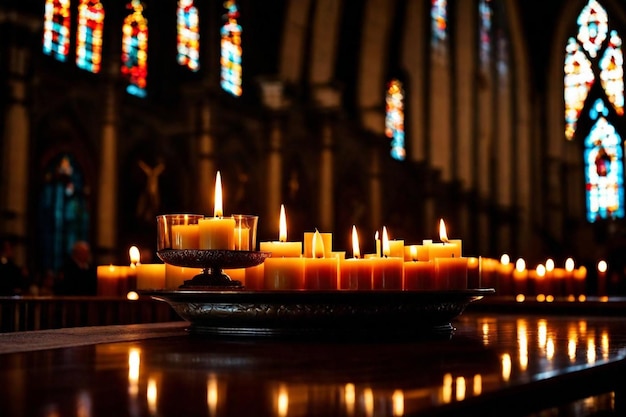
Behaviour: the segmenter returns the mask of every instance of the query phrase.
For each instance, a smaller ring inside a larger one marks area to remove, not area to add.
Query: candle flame
[[[355,225],[353,225],[352,230],[352,238],[353,254],[354,258],[360,258],[360,252],[358,234]]]
[[[223,217],[223,212],[222,191],[221,176],[220,171],[217,171],[216,177],[215,190],[215,198],[214,213],[214,217]]]
[[[320,234],[318,230],[316,229],[312,239],[313,257],[314,258],[324,258],[324,244]]]
[[[286,218],[284,204],[281,204],[280,214],[279,233],[279,241],[282,242],[286,242],[287,240],[287,231]]]
[[[440,221],[440,240],[445,243],[448,243],[449,241],[447,236],[445,224],[442,218]]]
[[[510,256],[507,254],[503,254],[501,257],[500,261],[502,265],[509,265],[510,261]]]
[[[139,249],[135,246],[131,246],[129,250],[129,254],[131,265],[131,266],[139,264],[140,260],[140,254]]]
[[[516,270],[519,272],[523,272],[526,268],[526,264],[524,259],[520,258],[516,261]]]
[[[387,227],[383,226],[382,239],[382,254],[385,258],[386,257],[390,256],[390,247],[387,229],[385,228]]]
[[[417,245],[411,245],[409,249],[410,253],[410,256],[412,261],[417,261],[418,254]]]
[[[550,258],[548,259],[547,259],[545,264],[546,272],[551,272],[554,270],[555,266],[554,260]]]
[[[572,258],[568,258],[565,263],[565,267],[566,271],[571,272],[574,270],[575,264],[574,266],[574,261]]]
[[[606,272],[608,268],[608,265],[606,261],[602,260],[600,260],[597,265],[597,270],[602,273]]]

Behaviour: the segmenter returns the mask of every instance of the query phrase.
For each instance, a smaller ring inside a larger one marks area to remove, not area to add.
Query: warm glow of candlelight
[[[507,254],[503,254],[500,259],[501,264],[504,265],[509,265],[510,263],[510,256]]]
[[[575,266],[574,261],[572,258],[568,258],[565,262],[565,268],[567,272],[573,272]]]
[[[387,227],[383,226],[382,239],[382,254],[385,258],[386,257],[390,256],[390,247],[387,229],[385,228]]]
[[[516,267],[515,267],[518,272],[522,272],[526,269],[526,265],[524,259],[520,258],[516,261]]]
[[[325,257],[324,252],[325,254],[324,249],[325,251],[323,240],[318,230],[316,228],[314,235],[313,234],[312,247],[313,251],[312,256],[314,258],[323,258]]]
[[[444,221],[441,218],[440,223],[440,240],[445,243],[447,243],[449,242],[448,238]]]
[[[282,242],[286,242],[287,240],[287,228],[285,211],[284,204],[281,204],[280,214],[279,227],[279,241]]]
[[[219,217],[219,218],[223,217],[223,211],[222,192],[221,175],[218,170],[216,175],[215,192],[215,198],[214,213],[214,217]]]
[[[135,246],[131,246],[129,250],[129,254],[131,265],[135,265],[139,264],[140,260],[140,254],[139,249]]]
[[[546,268],[546,272],[551,272],[554,270],[555,266],[555,264],[553,260],[551,259],[547,259],[545,265]]]
[[[536,271],[537,275],[541,277],[545,276],[546,272],[546,268],[543,264],[539,264],[538,266],[537,264]]]
[[[418,249],[416,245],[411,245],[409,249],[411,261],[417,261],[418,257]]]
[[[608,268],[607,262],[603,260],[602,260],[598,262],[597,266],[597,270],[602,273],[606,272]]]
[[[353,225],[352,232],[352,236],[353,256],[355,258],[360,258],[361,254],[360,253],[359,243],[358,234],[355,225]]]

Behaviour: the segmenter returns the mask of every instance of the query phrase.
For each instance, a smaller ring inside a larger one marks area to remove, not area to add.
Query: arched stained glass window
[[[432,0],[431,3],[432,37],[433,44],[437,45],[438,44],[443,42],[446,40],[447,22],[447,0]]]
[[[242,29],[237,20],[239,16],[239,12],[235,0],[229,0],[224,3],[227,10],[226,16],[227,22],[221,27],[221,85],[224,90],[235,96],[242,96],[242,54],[241,35]]]
[[[623,61],[623,55],[621,47],[622,42],[616,31],[612,30],[610,35],[609,44],[600,61],[599,65],[601,69],[600,79],[601,84],[607,95],[609,100],[619,115],[624,115],[624,84]]]
[[[568,140],[573,139],[577,124],[579,118],[589,91],[594,82],[594,76],[591,63],[584,53],[581,47],[574,38],[570,38],[567,45],[564,69],[565,74],[564,79],[565,121],[565,135]]]
[[[78,23],[76,53],[76,63],[79,68],[95,73],[99,72],[101,67],[103,32],[103,28],[105,13],[104,8],[100,1],[96,0],[81,0],[78,9]]]
[[[127,78],[129,83],[126,89],[128,93],[142,98],[146,96],[147,76],[148,20],[143,16],[143,6],[140,0],[134,0],[126,6],[133,11],[124,20],[122,38],[122,63],[121,72]]]
[[[391,149],[390,153],[393,158],[401,161],[406,159],[405,141],[404,117],[405,117],[404,109],[405,93],[401,82],[396,79],[392,79],[387,86],[386,99],[386,110],[385,133],[387,137],[391,139]]]
[[[590,118],[595,121],[584,143],[585,148],[584,153],[586,186],[587,218],[591,222],[601,219],[624,218],[624,169],[622,143],[622,139],[607,119],[608,111],[602,100],[598,99],[589,112]]]
[[[179,0],[177,14],[177,58],[180,65],[188,67],[191,71],[198,71],[199,67],[199,20],[198,11],[194,4],[194,0]]]
[[[491,40],[492,18],[493,12],[491,8],[490,0],[480,0],[479,5],[479,38],[480,60],[483,66],[489,65],[491,56]]]
[[[43,49],[44,53],[53,57],[62,62],[66,61],[69,52],[70,42],[70,0],[46,0],[44,12]]]
[[[577,22],[579,26],[579,30],[577,38],[583,47],[592,58],[596,57],[598,52],[607,36],[608,28],[608,15],[602,6],[595,0],[590,0],[580,13]]]

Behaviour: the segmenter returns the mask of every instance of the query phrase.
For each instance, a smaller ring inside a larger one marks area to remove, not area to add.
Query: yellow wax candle
[[[246,290],[259,290],[264,288],[264,263],[251,267],[245,269],[245,278],[244,285]]]
[[[279,241],[265,242],[260,242],[260,250],[263,252],[272,252],[272,258],[287,257],[300,257],[302,254],[302,241],[287,242],[287,234],[286,217],[284,205],[281,205],[279,228]]]
[[[404,240],[391,240],[389,241],[390,251],[390,257],[397,257],[404,258],[405,254],[404,253]]]
[[[120,282],[122,278],[122,267],[114,265],[110,265],[106,266],[97,266],[97,294],[101,296],[115,296],[119,295]]]
[[[432,261],[421,261],[417,260],[418,256],[418,245],[411,245],[409,252],[409,260],[405,260],[404,265],[404,288],[410,290],[415,290],[430,289],[434,288],[434,266]]]
[[[165,264],[139,264],[136,269],[137,275],[137,289],[161,289],[165,288]]]
[[[222,204],[222,189],[220,172],[218,171],[216,176],[215,197],[214,218],[206,218],[198,220],[199,228],[199,249],[211,249],[234,250],[235,246],[235,220],[232,218],[224,218]]]
[[[528,273],[524,259],[520,258],[516,261],[515,268],[512,273],[513,281],[513,294],[516,295],[523,294],[521,295],[526,295],[529,293],[528,288]]]
[[[184,224],[182,225],[171,225],[172,243],[172,249],[199,249],[200,246],[199,241],[199,224]]]
[[[480,264],[481,260],[476,257],[468,257],[468,288],[476,289],[482,287],[480,276]]]
[[[182,285],[188,280],[192,280],[195,276],[202,273],[204,271],[200,268],[192,268],[175,266],[170,264],[165,264],[165,289],[178,289]]]
[[[246,227],[237,226],[235,229],[234,240],[234,244],[235,250],[239,250],[246,251],[250,250],[250,229]]]
[[[360,257],[360,250],[358,234],[355,226],[353,224],[352,233],[353,258],[345,259],[345,256],[340,262],[340,273],[339,288],[342,289],[359,290],[363,289],[367,290],[372,289],[372,259],[364,259]]]
[[[444,290],[457,289],[467,289],[467,268],[468,258],[434,258],[436,288]]]
[[[382,240],[382,257],[378,258],[372,258],[372,289],[403,289],[404,267],[404,257],[390,257],[390,249],[388,236],[386,227],[383,227]]]
[[[304,257],[268,257],[264,263],[264,288],[269,290],[304,289]]]
[[[305,232],[304,237],[303,248],[304,246],[303,256],[307,258],[313,258],[313,238],[316,232]],[[324,257],[329,258],[332,252],[332,233],[326,232],[317,232],[320,236],[322,240],[324,248]]]
[[[306,258],[305,256],[304,289],[338,289],[338,276],[339,258],[333,256],[325,257],[325,249],[324,242],[320,233],[316,231],[313,236],[312,241],[312,257]]]
[[[428,245],[429,255],[429,259],[432,260],[436,258],[445,258],[454,257],[458,258],[461,257],[461,241],[458,239],[452,241],[448,239],[444,221],[441,218],[440,223],[440,235],[441,243],[431,243]]]

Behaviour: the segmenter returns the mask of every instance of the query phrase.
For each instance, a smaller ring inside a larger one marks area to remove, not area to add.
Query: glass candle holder
[[[235,221],[235,250],[248,251],[256,251],[257,243],[257,234],[258,216],[241,214],[235,214],[231,216]]]
[[[167,214],[157,216],[157,251],[168,249],[199,249],[199,230],[198,221],[205,216],[198,214]]]

